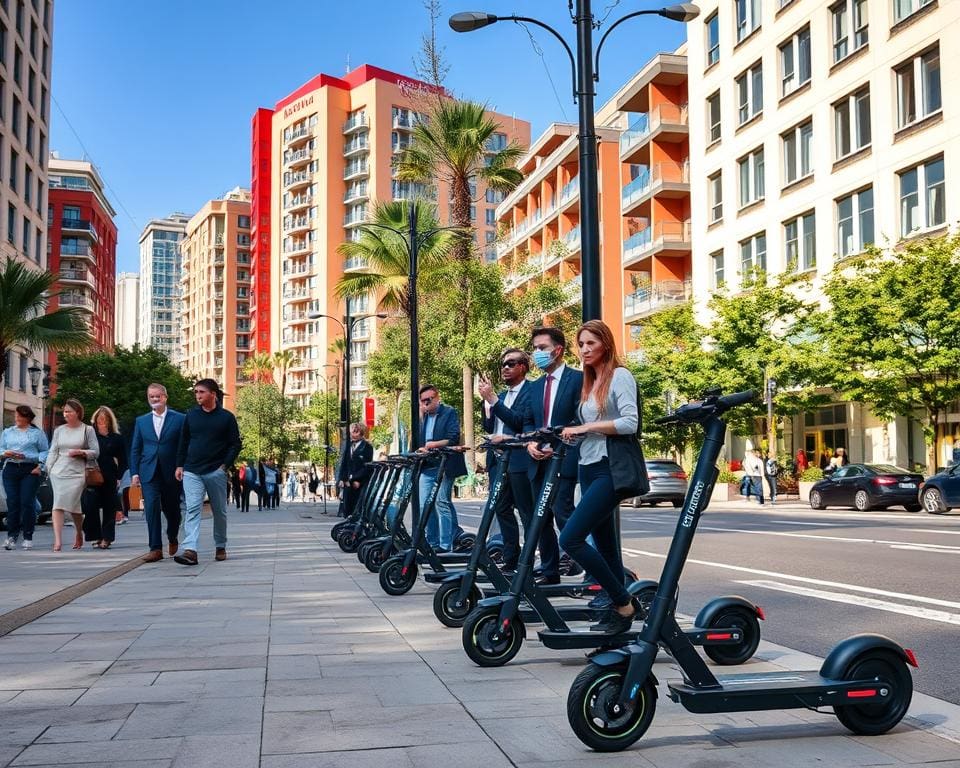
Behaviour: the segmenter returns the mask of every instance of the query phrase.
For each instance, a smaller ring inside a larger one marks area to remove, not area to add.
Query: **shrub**
[[[824,472],[818,467],[809,467],[800,475],[799,480],[805,482],[812,482],[820,480],[824,478]]]
[[[739,483],[741,478],[733,472],[728,470],[721,470],[719,473],[717,483]]]

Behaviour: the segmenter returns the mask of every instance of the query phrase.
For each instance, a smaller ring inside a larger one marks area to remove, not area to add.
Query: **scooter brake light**
[[[915,654],[912,650],[908,649],[904,649],[905,654],[907,663],[911,666],[915,668],[919,668],[918,661]]]
[[[755,612],[757,616],[760,620],[765,620],[765,613],[761,606],[755,604]]]
[[[506,619],[502,622],[501,631],[506,631],[508,628],[510,624],[510,619]]]
[[[586,591],[594,592],[595,591],[600,591],[603,587],[599,584],[590,584],[586,589]]]
[[[406,577],[408,570],[409,569],[405,566],[404,566],[401,571],[401,575]]]

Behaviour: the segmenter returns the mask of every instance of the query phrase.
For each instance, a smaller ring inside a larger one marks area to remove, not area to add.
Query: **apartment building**
[[[174,363],[178,362],[181,350],[180,337],[180,285],[181,263],[179,244],[185,235],[190,216],[183,213],[173,213],[168,218],[150,220],[139,237],[140,269],[139,318],[138,340],[141,347],[153,347],[159,350]]]
[[[342,318],[345,304],[333,296],[334,287],[345,272],[364,270],[365,262],[344,259],[336,251],[341,242],[358,239],[376,201],[423,199],[435,200],[441,222],[449,221],[449,191],[441,184],[436,187],[397,181],[392,172],[392,156],[410,142],[413,130],[437,93],[430,85],[365,64],[341,78],[320,74],[281,100],[271,110],[259,109],[252,120],[252,318],[253,346],[258,350],[292,350],[299,360],[288,375],[288,392],[303,402],[321,385],[323,365],[332,362],[331,343],[344,335],[337,320],[310,320],[312,312]],[[366,360],[376,345],[377,321],[372,318],[356,323],[352,337],[350,390],[356,397],[366,392]],[[480,240],[492,252],[496,229],[495,209],[498,197],[476,186],[474,214]],[[514,139],[526,145],[529,141],[529,123],[490,112],[501,126],[491,150]],[[375,312],[378,297],[370,295],[350,301],[352,317]]]
[[[13,259],[35,269],[48,269],[45,214],[47,202],[47,160],[48,150],[53,9],[52,0],[11,0],[0,3],[0,156],[0,230],[5,236],[0,239],[0,260]],[[38,384],[33,384],[31,372],[41,369],[45,362],[44,351],[16,347],[8,352],[6,374],[0,386],[0,424],[11,424],[14,407],[23,404],[30,405],[37,413],[41,413],[42,393]]]
[[[835,2],[801,2],[797,0],[724,0],[702,3],[700,18],[689,26],[688,53],[693,222],[693,292],[699,317],[706,318],[708,297],[716,290],[742,290],[744,276],[756,267],[772,274],[788,272],[797,277],[796,287],[807,299],[822,299],[822,280],[831,270],[872,243],[895,245],[898,241],[944,232],[960,218],[960,97],[947,86],[960,72],[960,53],[950,48],[960,29],[960,3],[937,0],[839,0]],[[924,459],[923,436],[915,419],[878,420],[866,407],[839,400],[834,404],[787,421],[779,450],[793,452],[802,447],[814,459],[826,448],[846,447],[853,459],[911,465]],[[960,414],[953,414],[940,441],[938,461],[945,464],[954,443],[960,446]],[[730,451],[738,457],[743,445],[734,440]]]
[[[130,348],[138,343],[139,307],[139,273],[121,272],[116,275],[115,297],[114,342],[115,346]]]
[[[180,287],[180,368],[189,377],[215,379],[227,396],[223,406],[235,411],[236,394],[244,378],[243,367],[250,352],[250,288],[251,198],[249,190],[237,187],[218,198],[208,202],[187,222],[185,236],[180,243],[181,268]]]

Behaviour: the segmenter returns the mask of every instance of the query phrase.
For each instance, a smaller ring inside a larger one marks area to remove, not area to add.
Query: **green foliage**
[[[76,398],[83,404],[88,414],[101,405],[108,405],[117,416],[121,429],[125,434],[131,431],[136,417],[149,411],[146,396],[147,385],[154,382],[163,384],[168,390],[168,407],[183,412],[196,404],[192,392],[193,381],[186,377],[160,352],[152,347],[143,349],[135,345],[133,348],[117,347],[112,354],[104,352],[81,354],[63,354],[58,359],[56,378],[57,390],[54,402],[60,406],[69,398]]]
[[[801,473],[798,480],[805,482],[814,482],[824,478],[824,471],[818,467],[809,467]]]
[[[304,434],[302,409],[297,406],[295,401],[282,395],[279,388],[273,382],[265,383],[259,382],[243,387],[238,394],[236,402],[236,414],[243,444],[241,459],[274,458],[282,468],[291,457],[303,454],[306,444],[306,439]]]
[[[741,478],[733,472],[727,469],[721,469],[718,475],[717,483],[740,483]]]

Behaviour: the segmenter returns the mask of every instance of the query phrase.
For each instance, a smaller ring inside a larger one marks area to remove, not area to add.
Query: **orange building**
[[[237,187],[220,198],[209,201],[187,222],[185,238],[179,243],[181,258],[181,332],[182,344],[179,366],[186,375],[197,378],[214,378],[226,394],[224,406],[230,410],[236,409],[236,394],[243,379],[242,369],[250,350],[250,192]]]
[[[279,102],[272,111],[261,109],[253,116],[253,249],[255,345],[258,351],[292,350],[299,360],[288,376],[288,392],[303,402],[323,385],[322,367],[340,355],[329,352],[330,344],[343,335],[340,325],[332,320],[310,320],[308,314],[319,313],[341,318],[346,307],[332,292],[344,272],[365,269],[366,263],[346,261],[336,252],[340,243],[360,237],[359,225],[367,221],[375,201],[407,200],[423,196],[436,202],[441,223],[449,220],[449,190],[443,185],[417,185],[395,180],[391,163],[396,152],[410,143],[412,132],[437,93],[430,85],[364,64],[341,78],[320,74]],[[354,325],[350,390],[357,397],[366,391],[366,360],[376,344],[377,324],[373,318]],[[480,242],[489,244],[491,256],[496,229],[495,210],[499,197],[479,186],[475,191],[474,217]],[[529,123],[491,112],[503,129],[495,138],[497,145],[516,140],[525,145],[529,142]],[[361,296],[350,302],[352,316],[376,312],[377,296]]]

